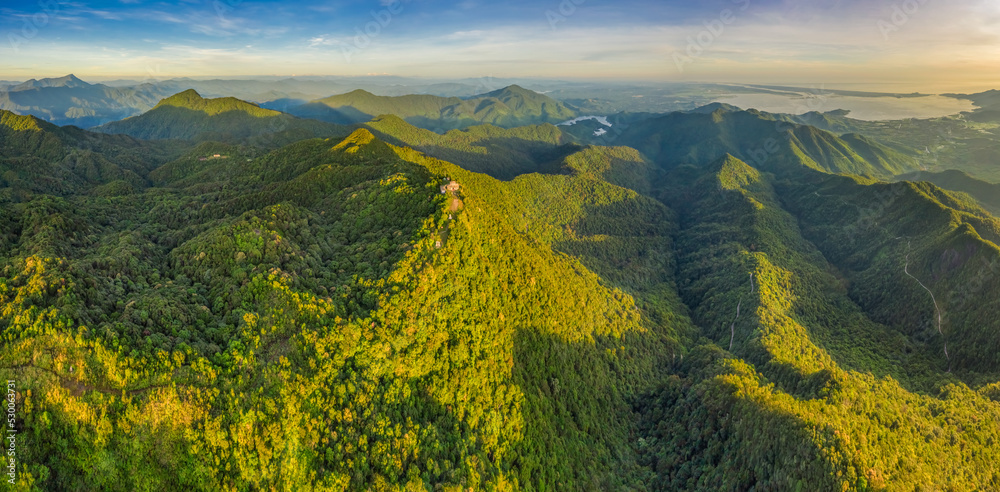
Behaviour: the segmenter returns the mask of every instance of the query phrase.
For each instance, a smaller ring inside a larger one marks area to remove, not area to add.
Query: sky
[[[463,1],[413,0],[328,1],[183,0],[176,2],[136,0],[42,0],[28,1],[6,0],[0,6],[0,80],[15,81],[73,73],[86,80],[121,78],[162,79],[187,76],[334,75],[385,74],[436,78],[507,77],[789,84],[936,92],[1000,89],[1000,0],[656,0],[553,0]]]

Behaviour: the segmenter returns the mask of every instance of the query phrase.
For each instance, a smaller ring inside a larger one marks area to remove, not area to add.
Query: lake
[[[936,95],[901,98],[889,96],[885,97],[867,97],[832,95],[793,94],[735,94],[717,97],[714,101],[729,104],[745,109],[751,108],[773,113],[801,114],[812,111],[825,112],[841,109],[850,111],[849,117],[860,120],[875,121],[914,118],[931,118],[952,115],[977,109],[970,101]]]

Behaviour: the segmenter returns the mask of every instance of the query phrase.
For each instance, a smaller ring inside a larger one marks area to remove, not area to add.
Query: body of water
[[[977,108],[970,101],[936,95],[900,98],[894,97],[866,97],[812,94],[739,94],[720,96],[714,101],[729,104],[745,109],[755,109],[772,113],[801,114],[812,111],[825,112],[841,109],[850,111],[849,117],[860,120],[872,121],[893,120],[912,118],[932,118],[957,114],[964,111],[971,111]]]
[[[594,116],[581,116],[568,121],[562,122],[557,125],[558,126],[572,125],[578,122],[591,119],[596,120],[604,126],[611,127],[612,125],[609,121],[606,116]]]

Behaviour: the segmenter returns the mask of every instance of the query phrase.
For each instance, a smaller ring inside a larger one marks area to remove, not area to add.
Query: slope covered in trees
[[[827,172],[886,177],[918,169],[914,158],[860,135],[846,135],[841,137],[814,127],[789,122],[785,119],[754,110],[736,111],[721,107],[709,113],[695,112],[677,112],[635,123],[624,129],[615,144],[632,146],[662,166],[671,167],[683,164],[706,165],[728,153],[762,169],[774,172],[795,171],[803,166]]]
[[[956,170],[964,172],[978,179],[994,183],[1000,182],[1000,168],[996,164],[1000,159],[1000,135],[997,131],[1000,127],[995,106],[990,110],[989,91],[984,100],[976,100],[983,108],[971,113],[927,119],[909,119],[885,121],[868,121],[852,119],[847,111],[812,112],[797,116],[781,115],[781,119],[794,123],[810,125],[842,136],[849,133],[864,135],[916,160],[921,166],[910,171],[928,171],[938,173]]]
[[[249,140],[267,147],[275,147],[307,138],[344,135],[345,131],[339,126],[320,122],[303,120],[281,112],[265,109],[258,106],[232,97],[209,99],[203,98],[195,90],[187,90],[162,100],[150,110],[140,115],[105,124],[94,129],[99,132],[124,134],[141,139],[178,139],[182,140],[239,142]]]
[[[818,248],[804,237],[817,238],[803,217],[805,236],[800,232],[800,220],[784,208],[780,198],[796,192],[777,189],[773,178],[730,156],[716,162],[705,172],[679,174],[668,199],[680,213],[679,290],[706,339],[690,351],[678,375],[667,380],[661,389],[641,399],[643,436],[639,446],[645,464],[658,471],[653,486],[661,490],[749,489],[790,490],[974,489],[1000,486],[1000,475],[991,463],[998,456],[996,423],[1000,417],[993,383],[974,391],[947,372],[938,344],[897,332],[895,324],[881,324],[823,256],[830,246],[843,244],[843,238],[833,238]],[[862,196],[879,188],[831,176]],[[811,220],[838,220],[841,216],[818,212],[809,214]],[[808,189],[796,191],[816,202],[825,201]]]
[[[852,296],[876,319],[891,325],[932,350],[937,360],[936,367],[974,380],[977,373],[990,380],[1000,373],[1000,361],[997,357],[996,316],[998,307],[995,296],[988,295],[999,287],[996,272],[1000,263],[1000,223],[966,196],[953,195],[927,182],[877,183],[858,188],[853,179],[844,177],[817,177],[816,182],[791,186],[784,194],[792,211],[799,215],[804,234],[812,239],[844,276]]]
[[[364,129],[343,140],[307,140],[219,174],[211,162],[194,182],[164,178],[165,186],[127,197],[44,197],[4,210],[23,226],[8,242],[3,269],[4,370],[21,383],[26,447],[21,476],[43,488],[198,489],[324,486],[357,488],[425,483],[478,488],[635,488],[647,478],[629,444],[634,428],[629,397],[656,381],[679,350],[678,333],[690,331],[676,303],[651,309],[658,317],[647,319],[633,297],[554,248],[586,248],[586,262],[624,258],[603,243],[626,244],[634,250],[656,246],[630,244],[631,228],[596,220],[582,236],[563,229],[586,220],[592,207],[616,216],[636,212],[666,240],[663,205],[592,178],[565,178],[554,189],[536,178],[506,184],[380,142]],[[544,217],[544,211],[513,199],[510,193],[534,194],[566,210],[559,219],[525,233],[511,217],[516,209]],[[437,192],[444,174],[464,182],[458,197]],[[572,195],[591,188],[598,192],[581,204]],[[649,273],[670,261],[661,250]],[[141,466],[152,455],[155,466]]]
[[[519,126],[546,123],[557,123],[576,117],[575,110],[545,95],[514,85],[466,99],[428,95],[378,96],[360,89],[347,93],[318,100],[289,110],[292,114],[340,124],[364,123],[379,115],[395,115],[416,126],[440,132],[482,124],[488,124],[508,128]]]
[[[499,179],[510,179],[522,174],[537,172],[553,173],[561,170],[563,158],[577,151],[579,147],[557,127],[549,124],[526,126],[509,129],[488,125],[478,125],[462,130],[452,130],[442,135],[414,126],[393,114],[379,117],[363,125],[388,141],[414,148],[434,157],[451,162],[460,162],[465,169],[488,174]]]
[[[34,193],[61,195],[80,192],[111,193],[143,187],[149,171],[184,151],[185,144],[176,142],[142,142],[126,136],[96,134],[73,127],[59,127],[31,116],[22,116],[0,109],[0,202],[27,200]]]
[[[988,210],[995,216],[1000,216],[1000,184],[991,183],[975,178],[960,170],[949,170],[940,172],[917,172],[897,176],[897,180],[914,181],[928,181],[942,188],[962,193],[967,193],[975,199],[980,205]]]
[[[69,181],[30,173],[1,184],[0,222],[0,378],[16,381],[19,486],[41,490],[963,490],[1000,488],[1000,370],[997,308],[1000,223],[968,197],[925,183],[879,181],[908,163],[876,141],[794,125],[768,146],[776,120],[765,114],[717,108],[632,123],[616,141],[638,147],[583,146],[551,124],[508,129],[485,125],[438,135],[386,115],[339,137],[303,139],[266,152],[251,139],[180,145],[85,133],[2,112],[5,160],[72,170],[66,156],[85,151],[113,163],[146,152],[160,156],[133,168],[134,181],[103,175],[54,191],[42,185]],[[237,109],[245,118],[274,118],[268,111],[187,94],[169,103],[211,118]],[[760,144],[769,158],[744,160]]]

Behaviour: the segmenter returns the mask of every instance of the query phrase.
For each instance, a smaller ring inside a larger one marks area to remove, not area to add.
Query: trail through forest
[[[951,372],[951,363],[948,351],[947,340],[943,333],[942,326],[942,316],[940,308],[932,291],[922,283],[919,279],[908,272],[910,241],[907,244],[907,253],[905,258],[904,273],[915,280],[922,288],[930,294],[935,308],[937,321],[936,327],[944,342],[944,353],[949,367],[947,372]]]

